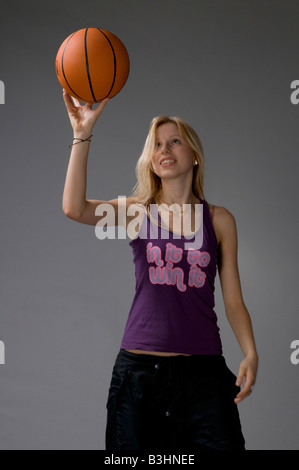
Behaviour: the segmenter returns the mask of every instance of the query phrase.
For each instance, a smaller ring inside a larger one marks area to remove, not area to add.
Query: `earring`
[[[199,163],[196,161],[195,160],[194,165],[197,165]]]

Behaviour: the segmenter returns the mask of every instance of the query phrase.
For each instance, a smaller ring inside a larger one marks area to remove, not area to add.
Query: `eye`
[[[161,142],[157,142],[156,144],[156,148],[159,148],[161,144],[159,143]]]
[[[176,138],[171,141],[175,144],[180,144],[181,143],[179,139]]]

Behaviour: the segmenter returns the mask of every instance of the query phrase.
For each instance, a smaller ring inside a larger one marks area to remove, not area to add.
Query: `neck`
[[[158,204],[160,204],[164,203],[168,205],[177,204],[180,206],[182,211],[183,211],[183,205],[185,204],[189,204],[193,206],[196,203],[198,203],[198,199],[192,192],[188,194],[184,195],[186,194],[181,195],[181,197],[173,195],[169,195],[165,196],[162,190],[159,194],[158,192],[157,198]]]

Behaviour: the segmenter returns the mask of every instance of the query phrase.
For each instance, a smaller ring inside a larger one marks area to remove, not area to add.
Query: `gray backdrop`
[[[113,365],[134,294],[135,282],[131,248],[126,240],[97,240],[94,227],[78,224],[66,218],[60,208],[72,134],[54,64],[58,47],[69,34],[84,27],[99,27],[113,32],[124,42],[130,55],[131,71],[126,87],[108,104],[95,128],[89,161],[87,197],[107,200],[122,195],[129,195],[135,183],[135,168],[151,119],[158,114],[180,115],[196,129],[202,140],[206,157],[205,194],[210,203],[227,207],[236,217],[239,240],[239,266],[244,298],[252,319],[260,357],[259,376],[253,395],[240,404],[239,408],[248,449],[289,450],[298,449],[298,367],[290,362],[290,343],[299,337],[297,270],[298,254],[298,200],[297,187],[299,135],[299,106],[291,103],[291,82],[299,78],[298,58],[299,44],[299,2],[292,0],[76,0],[67,1],[12,0],[1,2],[1,58],[0,79],[5,83],[5,104],[0,106],[1,131],[1,205],[0,340],[5,343],[6,363],[0,367],[0,449],[104,449],[107,394]],[[225,316],[220,285],[217,277],[216,306],[226,360],[235,373],[243,356]]]

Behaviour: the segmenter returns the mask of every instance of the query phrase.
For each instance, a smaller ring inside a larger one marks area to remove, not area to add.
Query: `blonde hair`
[[[156,140],[156,131],[159,126],[168,123],[172,123],[176,124],[180,133],[187,144],[194,152],[199,164],[194,166],[193,170],[192,191],[197,198],[205,199],[203,186],[204,184],[204,157],[202,144],[200,139],[192,127],[185,121],[178,117],[170,117],[163,115],[154,118],[151,122],[143,150],[137,162],[135,170],[137,181],[132,191],[131,196],[135,197],[138,202],[147,206],[153,202],[161,187],[161,178],[154,173],[151,163],[151,158],[154,152]]]

